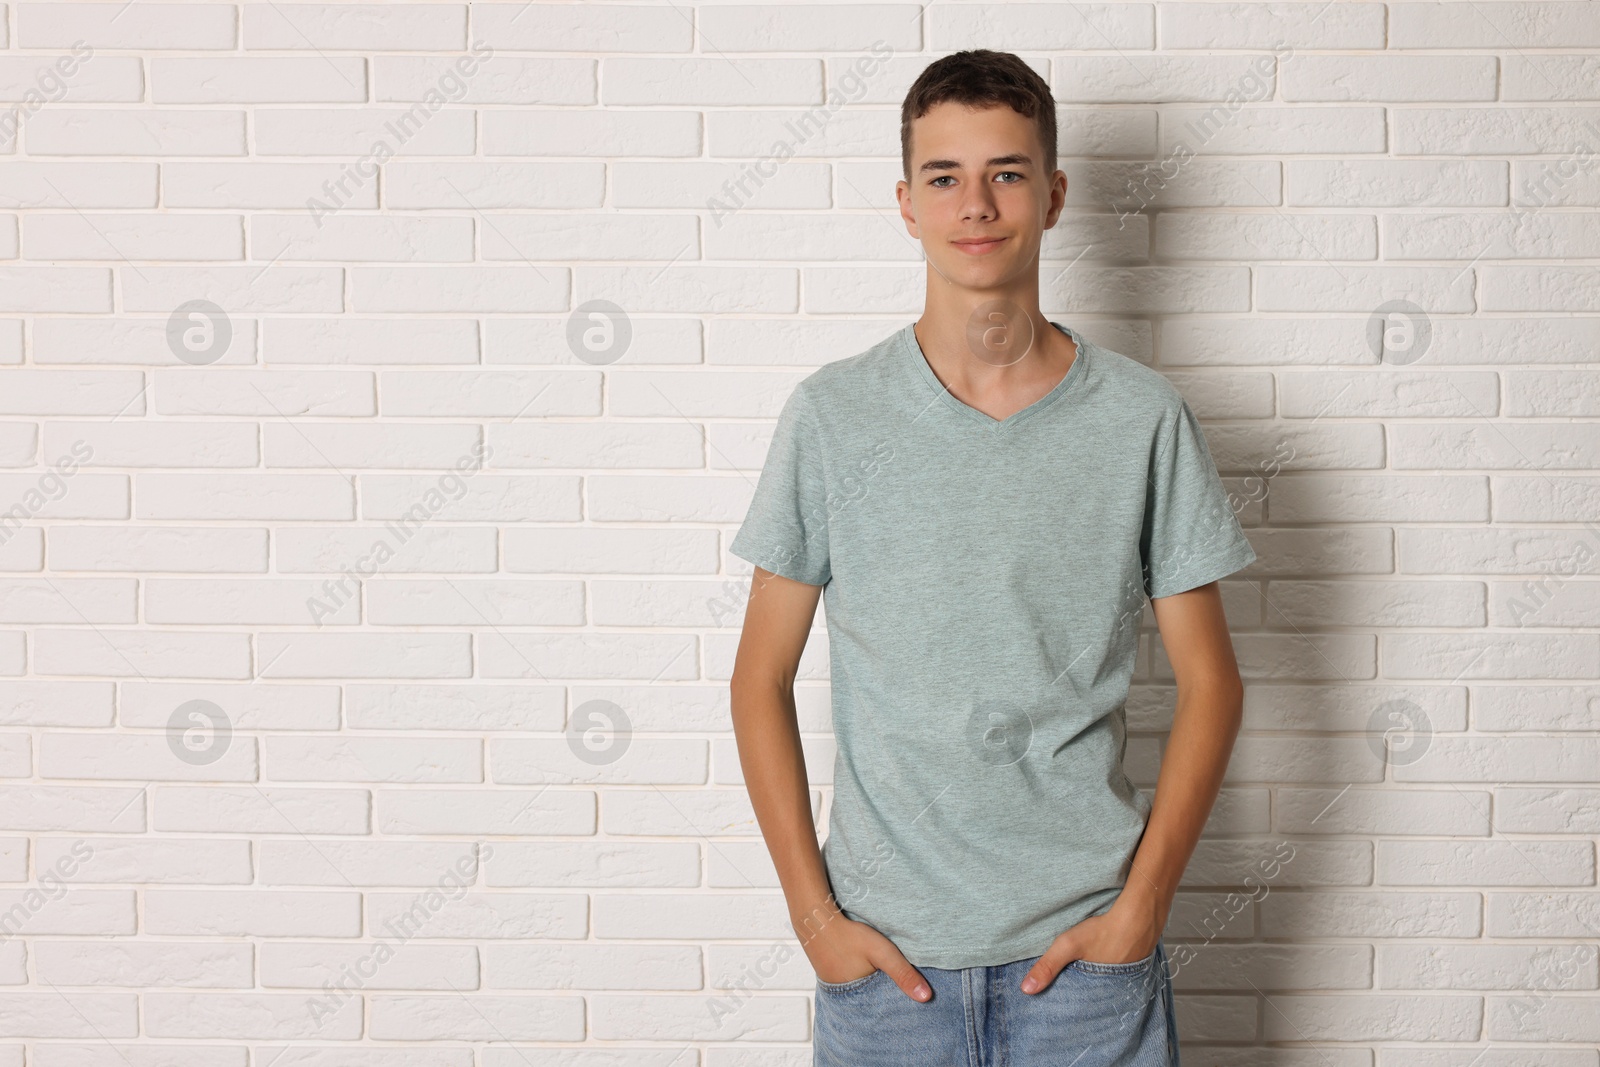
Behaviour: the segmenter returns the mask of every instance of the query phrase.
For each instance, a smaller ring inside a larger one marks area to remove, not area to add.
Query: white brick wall
[[[921,253],[893,216],[900,98],[929,58],[968,46],[1017,50],[1050,80],[1059,104],[1069,209],[1045,245],[1045,311],[1170,375],[1200,415],[1261,562],[1223,586],[1248,691],[1245,730],[1169,929],[1186,1067],[1597,1067],[1600,1041],[1600,428],[1600,3],[982,3],[920,5],[11,3],[0,9],[0,525],[0,1067],[803,1067],[812,987],[744,793],[726,702],[749,565],[728,555],[782,400],[818,364],[857,352],[921,311]],[[1129,773],[1152,786],[1174,691],[1150,618],[1130,705]],[[825,632],[815,631],[798,694],[818,813],[831,792]],[[620,307],[611,338],[575,309],[597,299]]]

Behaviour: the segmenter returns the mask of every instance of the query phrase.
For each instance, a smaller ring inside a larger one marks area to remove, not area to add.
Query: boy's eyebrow
[[[986,163],[987,167],[1002,166],[1032,165],[1031,157],[1021,152],[1008,155],[990,158]],[[932,159],[923,163],[918,169],[919,173],[937,170],[958,170],[963,166],[959,161],[948,159]]]

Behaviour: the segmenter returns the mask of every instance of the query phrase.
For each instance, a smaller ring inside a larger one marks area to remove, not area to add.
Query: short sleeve
[[[825,585],[831,577],[826,506],[826,486],[820,435],[802,387],[797,387],[785,402],[776,423],[765,463],[744,521],[729,547],[730,552],[765,570],[809,585]]]
[[[1250,565],[1257,557],[1239,524],[1197,420],[1184,401],[1167,421],[1153,451],[1140,546],[1146,594],[1152,599],[1169,596],[1202,586]]]

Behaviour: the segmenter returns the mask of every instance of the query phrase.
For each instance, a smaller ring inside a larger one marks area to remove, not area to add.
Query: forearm
[[[1226,680],[1180,689],[1173,722],[1145,832],[1136,851],[1123,892],[1134,903],[1153,908],[1164,919],[1220,789],[1239,726],[1242,708],[1242,691],[1235,680]]]
[[[800,741],[792,688],[787,682],[734,686],[730,691],[734,730],[747,791],[797,931],[804,940],[839,911],[830,898],[830,888],[812,817],[809,784]]]

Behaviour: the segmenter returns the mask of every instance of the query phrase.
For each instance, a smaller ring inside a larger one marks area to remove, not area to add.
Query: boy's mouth
[[[973,255],[980,255],[988,252],[1000,246],[1008,238],[1002,237],[993,237],[991,238],[976,238],[958,239],[952,243],[965,253]]]

